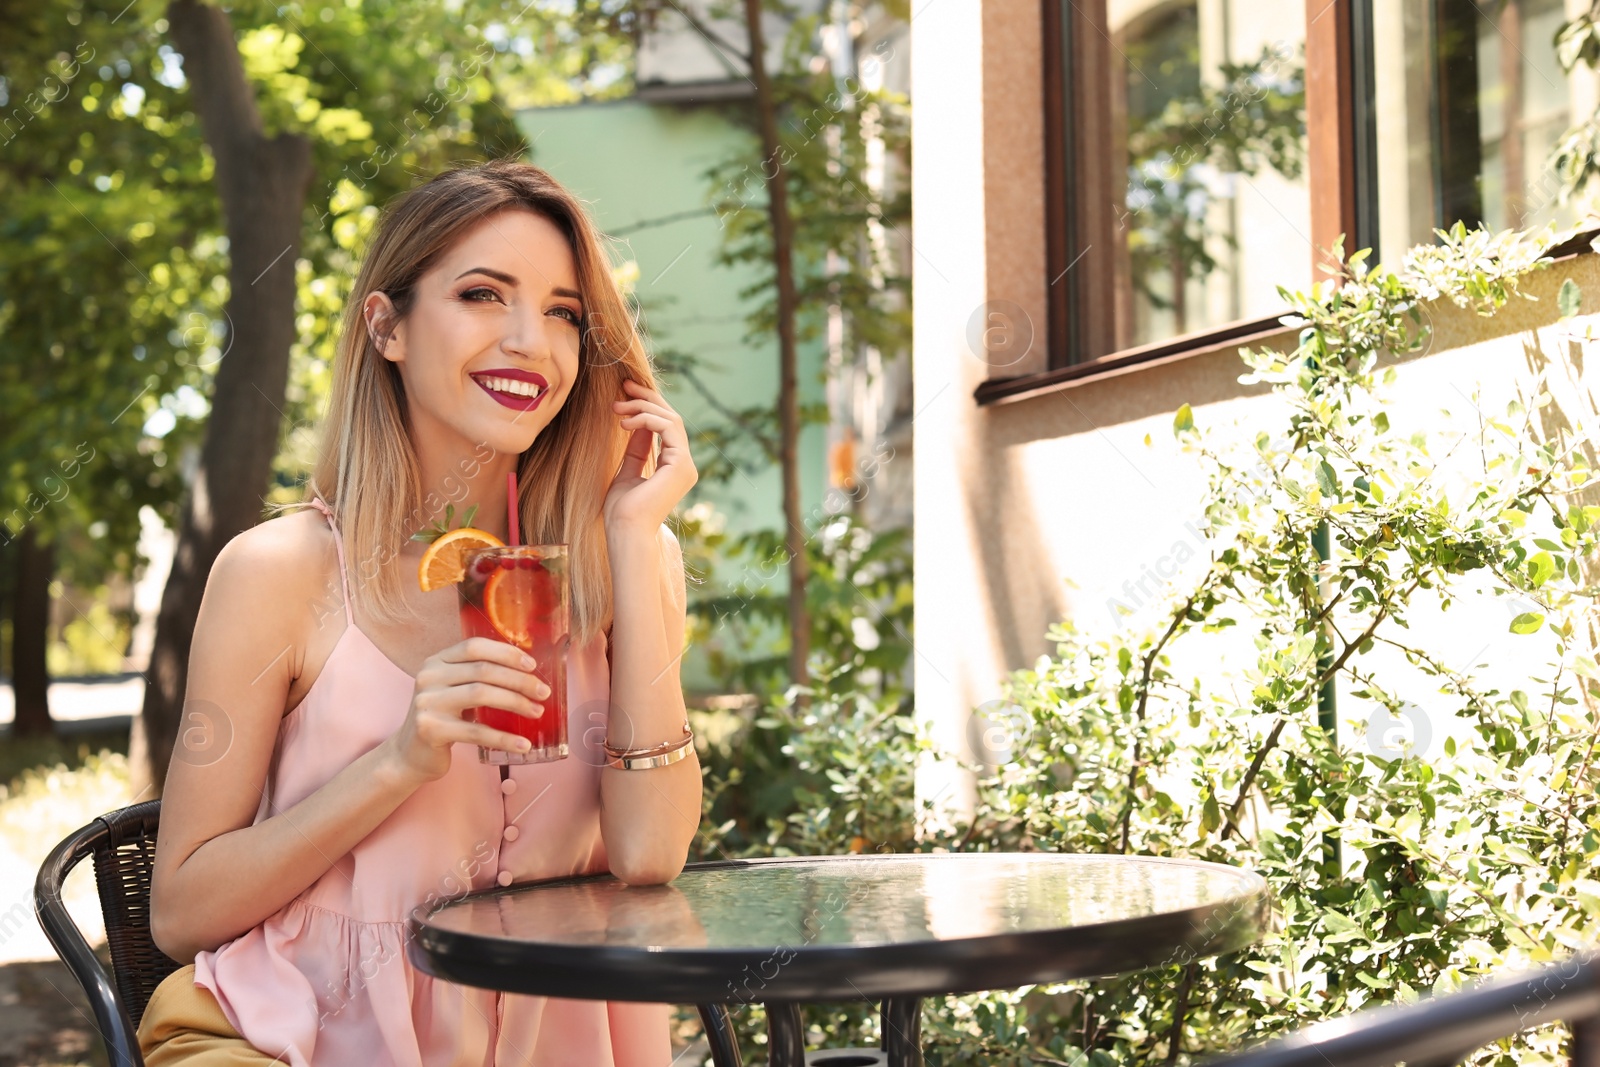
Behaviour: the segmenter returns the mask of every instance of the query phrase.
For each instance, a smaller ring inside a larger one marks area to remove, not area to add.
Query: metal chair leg
[[[742,1067],[741,1056],[729,1010],[725,1004],[716,1003],[697,1005],[704,1031],[711,1054],[713,1067]]]

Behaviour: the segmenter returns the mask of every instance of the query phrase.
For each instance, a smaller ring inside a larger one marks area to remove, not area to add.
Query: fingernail
[[[529,670],[533,669],[536,665],[536,660],[530,655],[523,653],[521,659],[523,668]]]
[[[517,745],[518,749],[525,752],[531,749],[531,740],[524,738],[519,738]]]

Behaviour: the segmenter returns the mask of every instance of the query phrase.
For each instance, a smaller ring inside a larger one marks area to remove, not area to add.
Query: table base
[[[889,1067],[923,1067],[920,1041],[921,997],[896,997],[883,1000],[880,1006],[880,1020],[883,1037],[882,1048],[887,1054]],[[764,1005],[768,1021],[769,1043],[769,1067],[804,1067],[805,1055],[804,1032],[799,1003],[793,1002],[775,1002]],[[730,1014],[725,1004],[703,1004],[698,1006],[714,1067],[743,1067]]]
[[[888,1055],[889,1067],[923,1067],[920,1038],[921,997],[899,997],[885,999],[881,1004],[880,1013],[881,1030],[884,1036],[883,1047]]]
[[[741,1057],[730,1014],[725,1004],[700,1004],[698,1009],[711,1054],[714,1067],[742,1067]]]

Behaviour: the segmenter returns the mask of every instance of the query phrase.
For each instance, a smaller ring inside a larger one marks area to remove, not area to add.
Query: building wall
[[[1044,369],[1045,296],[1040,115],[1041,79],[1038,0],[985,0],[980,4],[928,4],[912,22],[914,123],[915,341],[916,700],[918,712],[947,744],[961,746],[970,708],[1001,695],[1005,675],[1049,652],[1046,627],[1063,618],[1104,631],[1149,620],[1148,608],[1205,555],[1187,523],[1198,516],[1204,485],[1194,460],[1180,451],[1170,429],[1175,409],[1188,402],[1200,426],[1250,436],[1274,419],[1275,400],[1261,388],[1238,383],[1245,368],[1232,344],[1194,353],[1027,400],[979,408],[971,393],[984,378]],[[1594,439],[1600,428],[1600,393],[1590,344],[1572,339],[1590,319],[1556,323],[1555,291],[1570,276],[1600,303],[1600,257],[1584,254],[1536,275],[1527,289],[1539,302],[1517,301],[1489,320],[1452,308],[1430,308],[1436,331],[1427,351],[1400,362],[1391,422],[1467,431],[1479,416],[1469,398],[1479,389],[1483,411],[1499,411],[1544,372],[1555,400],[1543,417],[1545,432]],[[1503,601],[1487,601],[1423,614],[1411,636],[1469,661],[1485,657],[1508,680],[1537,673],[1544,649],[1537,638],[1507,640]],[[1020,363],[995,369],[979,358],[985,311],[1001,302],[1021,310],[1020,328],[1032,327],[1034,346]],[[951,767],[934,764],[920,770],[919,794],[962,808],[969,800],[971,782]],[[1107,603],[1114,598],[1136,609],[1119,624]],[[1358,709],[1342,701],[1342,722]]]

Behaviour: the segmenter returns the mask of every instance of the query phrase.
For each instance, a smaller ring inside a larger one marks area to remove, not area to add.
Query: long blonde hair
[[[571,634],[579,644],[610,627],[613,594],[601,506],[629,439],[611,408],[625,378],[656,388],[649,360],[598,233],[580,202],[541,168],[515,159],[456,167],[403,194],[386,207],[360,269],[343,317],[320,452],[302,504],[319,495],[332,510],[343,539],[354,595],[371,614],[390,619],[415,617],[402,595],[400,574],[385,565],[451,496],[448,487],[424,487],[408,433],[404,388],[397,367],[380,356],[361,310],[366,297],[375,290],[387,293],[402,319],[413,307],[418,279],[469,228],[500,209],[526,208],[550,220],[566,234],[575,258],[583,308],[579,371],[563,408],[517,461],[520,527],[524,543],[568,543],[571,578]],[[474,465],[494,454],[485,442]]]

